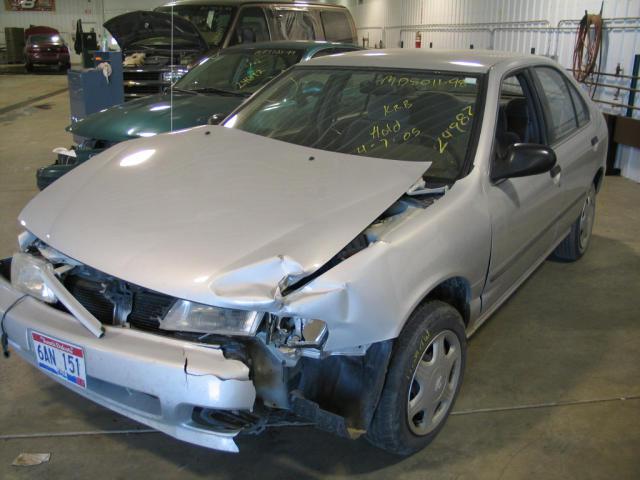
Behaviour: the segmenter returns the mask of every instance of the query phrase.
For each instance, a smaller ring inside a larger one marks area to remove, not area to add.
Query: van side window
[[[281,38],[285,40],[316,40],[317,37],[314,22],[314,17],[310,11],[301,9],[297,9],[275,8],[275,21]]]
[[[543,104],[549,141],[552,144],[566,137],[576,131],[578,127],[578,122],[574,108],[572,98],[566,81],[561,73],[555,69],[550,67],[536,67],[534,70],[539,81],[541,88],[540,97]]]
[[[235,33],[232,39],[231,44],[253,43],[266,41],[270,40],[269,31],[263,9],[256,7],[250,7],[242,9],[236,26]]]
[[[351,30],[351,23],[345,12],[330,10],[323,10],[320,14],[322,21],[322,25],[324,28],[324,37],[331,42],[352,43],[353,41],[353,33]]]

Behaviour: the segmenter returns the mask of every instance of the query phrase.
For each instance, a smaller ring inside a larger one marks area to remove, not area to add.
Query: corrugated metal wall
[[[570,67],[578,22],[586,10],[593,13],[599,12],[602,0],[369,0],[350,0],[349,6],[355,18],[360,39],[368,37],[370,47],[381,41],[387,47],[415,48],[416,31],[421,31],[423,48],[466,48],[489,48],[529,53],[533,47],[537,54],[553,56],[565,67]],[[604,0],[603,15],[607,20],[603,48],[602,71],[613,73],[619,64],[624,74],[631,75],[635,53],[640,53],[640,0]],[[640,182],[640,150],[622,146],[618,151],[617,161],[624,175]],[[629,92],[612,88],[598,88],[596,98],[610,102],[627,104]],[[624,116],[627,109],[600,104],[603,111]],[[628,86],[628,81],[607,78],[605,82]],[[635,110],[633,116],[640,119],[640,110]]]

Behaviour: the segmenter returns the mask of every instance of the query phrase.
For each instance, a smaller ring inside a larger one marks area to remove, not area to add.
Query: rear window
[[[327,10],[321,12],[321,17],[325,33],[326,40],[346,43],[350,43],[354,42],[353,34],[348,16],[345,12]]]
[[[29,41],[31,44],[44,43],[64,43],[62,39],[59,35],[33,35],[29,37]]]

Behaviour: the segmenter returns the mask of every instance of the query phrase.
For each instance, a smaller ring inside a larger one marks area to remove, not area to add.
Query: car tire
[[[565,262],[572,262],[581,258],[584,254],[589,246],[593,225],[595,220],[596,194],[596,190],[595,185],[591,185],[582,207],[580,215],[572,225],[569,233],[556,248],[552,255],[552,259]]]
[[[34,67],[32,66],[34,65],[28,62],[26,63],[25,64],[25,70],[28,72],[33,72]]]
[[[391,453],[406,456],[423,449],[434,439],[442,428],[455,402],[462,382],[466,358],[466,337],[464,324],[460,313],[450,305],[441,301],[434,300],[423,303],[412,314],[395,343],[381,396],[366,438],[372,444]]]

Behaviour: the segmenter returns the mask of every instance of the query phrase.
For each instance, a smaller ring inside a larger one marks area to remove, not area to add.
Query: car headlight
[[[184,300],[178,300],[160,322],[160,328],[165,330],[204,333],[251,336],[255,334],[263,315],[259,312],[229,309],[210,306]]]
[[[52,274],[53,270],[53,266],[45,260],[36,257],[25,253],[17,253],[12,257],[11,268],[11,282],[13,287],[22,292],[48,303],[56,303],[57,299],[51,289],[46,285],[44,271],[49,270]]]
[[[163,72],[162,77],[163,77],[163,81],[167,83],[172,83],[178,80],[188,72],[188,70],[186,69],[174,69],[176,70],[165,72]]]

